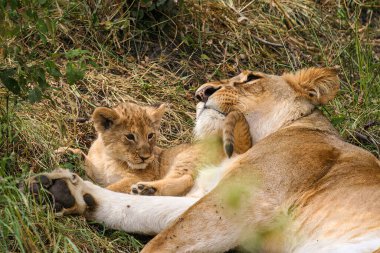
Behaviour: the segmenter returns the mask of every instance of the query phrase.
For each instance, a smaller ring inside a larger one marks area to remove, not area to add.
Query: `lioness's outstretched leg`
[[[181,214],[199,199],[194,198],[178,197],[170,197],[138,196],[115,192],[106,189],[98,186],[88,181],[84,181],[77,175],[67,170],[59,169],[50,173],[42,174],[32,178],[27,182],[30,190],[35,194],[41,193],[39,187],[45,188],[52,196],[56,211],[63,215],[68,214],[78,214],[86,216],[88,219],[103,223],[110,228],[122,230],[133,233],[146,234],[157,234],[170,224]]]

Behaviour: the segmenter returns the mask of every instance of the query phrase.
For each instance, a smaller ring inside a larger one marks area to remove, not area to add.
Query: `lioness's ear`
[[[94,123],[94,124],[96,131],[101,132],[101,133],[110,128],[115,122],[119,117],[117,113],[112,109],[104,107],[100,107],[96,108],[92,116]]]
[[[159,126],[161,120],[165,112],[166,112],[167,106],[166,104],[162,104],[157,107],[152,107],[148,109],[148,112],[150,116],[152,119],[153,123],[157,126]]]
[[[292,88],[303,96],[309,99],[314,105],[318,105],[325,104],[334,98],[336,94],[339,89],[339,79],[337,75],[337,69],[333,68],[317,68],[313,67],[311,68],[303,69],[298,71],[294,73],[287,73],[283,74],[283,78],[292,86]]]

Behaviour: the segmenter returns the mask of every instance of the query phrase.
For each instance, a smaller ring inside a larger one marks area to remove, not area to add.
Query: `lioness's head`
[[[103,142],[106,148],[106,153],[114,159],[126,162],[133,169],[145,169],[147,165],[153,161],[154,157],[154,148],[156,144],[156,138],[159,133],[160,122],[165,110],[165,104],[158,107],[142,106],[130,103],[124,103],[112,109],[103,107],[96,108],[92,116],[94,122],[95,128]]]
[[[208,128],[201,121],[206,121],[206,117],[202,117],[202,114],[213,114],[215,119],[217,114],[221,118],[233,110],[241,111],[245,114],[251,128],[251,134],[254,142],[255,142],[274,132],[284,125],[310,114],[316,106],[324,104],[333,99],[339,88],[339,81],[336,70],[331,68],[309,68],[292,73],[286,73],[281,76],[270,75],[259,72],[249,71],[245,71],[238,75],[229,79],[219,81],[204,83],[196,92],[196,98],[200,101],[197,116],[200,128]],[[216,125],[215,120],[212,125]]]

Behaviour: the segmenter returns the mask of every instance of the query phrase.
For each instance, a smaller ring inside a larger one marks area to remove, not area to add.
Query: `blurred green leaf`
[[[210,58],[205,54],[201,54],[201,59],[206,60],[210,60]]]
[[[29,7],[25,12],[28,17],[33,20],[37,20],[38,19],[38,15],[37,15],[36,11],[32,10],[34,9],[29,9]]]
[[[74,49],[72,50],[71,50],[65,53],[65,55],[67,59],[71,59],[82,56],[89,53],[89,51],[87,50],[78,49]]]
[[[45,62],[45,66],[48,73],[52,76],[56,78],[61,77],[62,75],[59,69],[53,61],[48,60],[46,61]]]
[[[76,167],[72,164],[70,163],[65,163],[60,165],[62,166],[60,167],[67,169],[72,170]]]
[[[46,34],[48,32],[48,28],[44,20],[42,19],[38,19],[37,23],[36,24],[37,28],[40,33]]]
[[[0,6],[1,8],[5,8],[7,4],[7,0],[0,0]]]
[[[331,118],[332,125],[333,124],[335,126],[339,125],[340,124],[346,120],[345,116],[341,115],[338,115]]]
[[[31,89],[28,94],[28,100],[32,103],[33,103],[40,101],[42,98],[42,93],[40,89],[38,88],[33,88],[35,89]]]
[[[163,5],[169,0],[159,0],[156,2],[156,6],[158,7]]]
[[[339,8],[337,12],[337,16],[338,18],[343,20],[347,18],[347,15],[345,9],[341,8]]]
[[[45,70],[41,67],[33,65],[30,69],[31,70],[30,75],[33,81],[37,83],[38,83],[39,87],[41,90],[45,90],[48,86],[45,75]]]
[[[20,95],[21,91],[21,88],[17,80],[12,77],[14,75],[15,71],[13,70],[3,70],[1,71],[0,72],[0,79],[3,85],[9,90],[13,93],[17,95]]]
[[[84,77],[84,73],[85,74],[83,70],[77,67],[74,63],[70,62],[66,64],[66,74],[67,82],[71,85],[80,80]]]
[[[12,10],[14,10],[20,7],[20,2],[17,0],[9,0],[8,2],[10,7],[11,7]]]

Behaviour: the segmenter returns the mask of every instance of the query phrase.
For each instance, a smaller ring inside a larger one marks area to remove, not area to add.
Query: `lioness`
[[[207,121],[209,115],[217,115],[222,120],[224,113],[235,109],[244,113],[249,124],[254,143],[250,150],[214,168],[214,178],[208,182],[216,186],[200,199],[185,197],[148,197],[114,193],[83,180],[76,175],[65,170],[59,170],[33,178],[32,182],[40,181],[55,197],[56,204],[66,204],[63,213],[78,213],[114,228],[136,233],[159,234],[144,247],[143,252],[223,252],[238,245],[249,246],[248,242],[253,241],[252,236],[258,233],[261,237],[259,248],[254,249],[264,252],[372,252],[380,248],[380,161],[367,151],[343,141],[329,122],[316,107],[333,99],[339,87],[339,81],[335,70],[327,68],[310,68],[293,73],[286,73],[280,76],[248,71],[228,80],[206,83],[197,90],[196,95],[205,102],[197,120],[203,122],[203,130],[208,129],[207,123],[215,126],[215,119]],[[195,181],[203,180],[201,174]],[[37,186],[33,183],[32,189]]]

